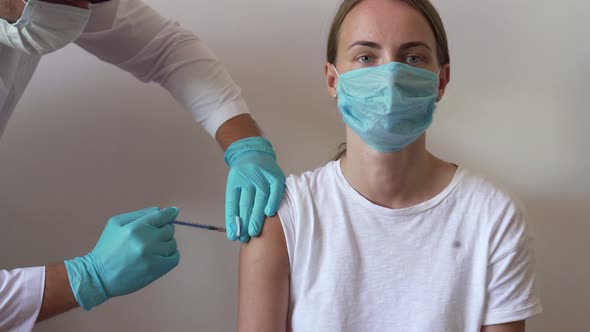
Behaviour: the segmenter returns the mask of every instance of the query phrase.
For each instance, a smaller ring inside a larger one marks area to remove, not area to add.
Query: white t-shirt
[[[485,180],[459,167],[450,185],[434,198],[409,208],[391,209],[373,204],[353,189],[343,176],[339,162],[331,162],[317,170],[288,178],[285,198],[279,212],[285,235],[291,270],[289,321],[290,331],[358,331],[449,332],[468,331],[479,332],[481,326],[523,320],[539,314],[542,310],[535,284],[533,249],[524,214],[509,196]]]

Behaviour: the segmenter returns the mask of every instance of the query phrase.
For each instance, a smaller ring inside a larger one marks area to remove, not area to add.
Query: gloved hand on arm
[[[226,193],[225,218],[228,239],[234,241],[238,239],[242,242],[248,242],[251,236],[259,236],[266,216],[272,216],[276,214],[282,201],[285,184],[285,176],[277,163],[275,153],[270,142],[262,137],[250,137],[233,142],[225,152],[225,160],[230,168],[227,182]],[[236,216],[240,217],[241,224],[239,237],[237,233]]]

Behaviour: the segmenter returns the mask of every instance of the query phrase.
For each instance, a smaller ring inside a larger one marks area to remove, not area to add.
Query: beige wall
[[[529,332],[587,331],[590,309],[589,218],[587,214],[590,198],[590,158],[588,154],[590,111],[587,101],[590,83],[589,2],[576,0],[480,1],[462,0],[448,1],[436,0],[449,32],[452,57],[452,81],[428,137],[430,149],[444,158],[484,172],[525,201],[535,228],[538,272],[546,313],[529,323]],[[110,215],[151,205],[178,205],[184,220],[222,225],[225,175],[222,153],[201,128],[159,87],[142,84],[73,46],[45,58],[0,143],[1,263],[5,267],[36,265],[82,254],[91,249]],[[338,0],[216,1],[151,0],[147,2],[199,34],[226,63],[263,128],[274,143],[285,172],[300,172],[324,164],[343,138],[343,126],[324,86],[322,71],[325,35]],[[37,331],[230,331],[235,329],[238,245],[225,240],[225,235],[180,228],[176,228],[182,256],[181,265],[164,279],[141,292],[115,300],[88,313],[78,310],[40,326]]]

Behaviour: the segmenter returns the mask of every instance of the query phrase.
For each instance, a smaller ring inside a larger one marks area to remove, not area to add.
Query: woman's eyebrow
[[[424,47],[431,51],[432,49],[430,46],[423,42],[419,41],[414,41],[410,42],[406,42],[400,46],[398,51],[401,51],[413,48],[420,47]],[[375,42],[364,40],[359,40],[354,42],[350,45],[348,49],[350,49],[356,46],[363,46],[378,49],[382,49],[381,45]]]
[[[398,50],[399,51],[405,50],[418,47],[424,47],[431,51],[432,51],[432,48],[425,43],[423,42],[418,41],[414,41],[412,42],[408,42],[401,45]]]
[[[375,42],[363,40],[358,40],[360,41],[356,41],[351,44],[348,49],[350,49],[356,46],[364,46],[378,49],[382,49],[382,46],[379,44]]]

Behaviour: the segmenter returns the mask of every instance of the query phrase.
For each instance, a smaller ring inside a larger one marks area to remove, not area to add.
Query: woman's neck
[[[341,163],[344,176],[353,187],[363,196],[375,204],[390,208],[403,208],[415,205],[434,197],[448,186],[454,175],[456,167],[437,158],[428,152],[425,148],[425,139],[424,135],[404,149],[394,153],[380,153],[370,148],[355,135],[349,133],[347,141],[347,152]]]

